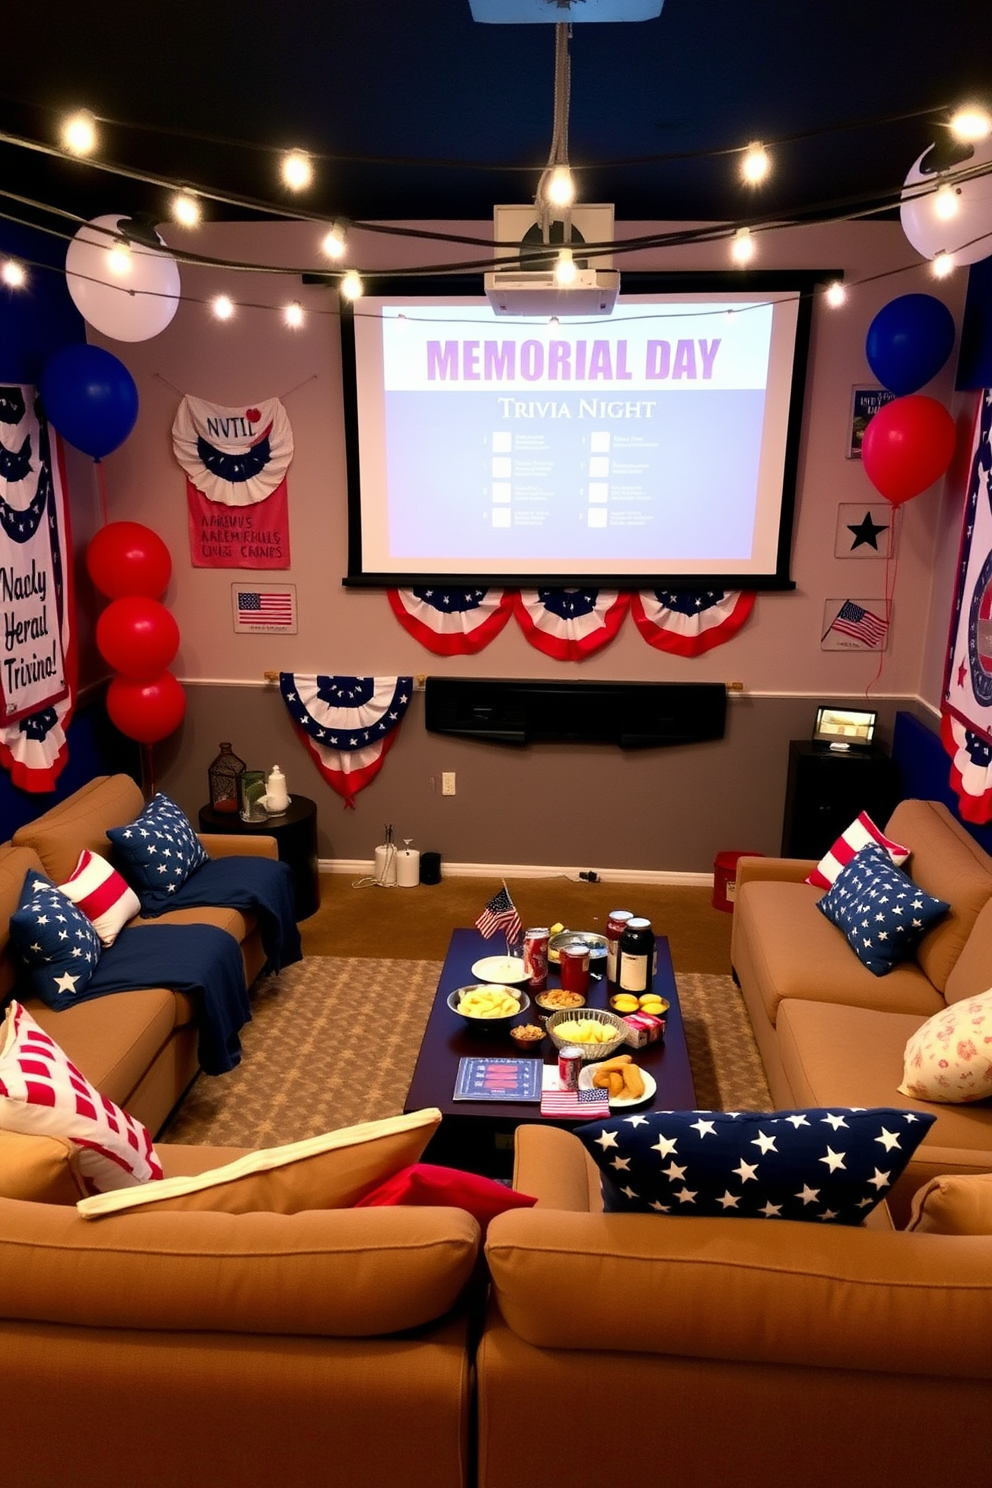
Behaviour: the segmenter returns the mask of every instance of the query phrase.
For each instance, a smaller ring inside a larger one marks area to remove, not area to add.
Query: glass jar
[[[619,942],[624,928],[633,916],[632,912],[624,910],[617,910],[609,912],[605,930],[605,935],[607,943],[607,980],[609,985],[614,985],[617,979],[618,957]]]
[[[239,810],[239,781],[246,768],[245,762],[234,753],[229,742],[221,742],[220,752],[208,769],[208,777],[211,808],[219,812],[234,814]]]
[[[633,917],[627,921],[619,942],[618,985],[621,991],[640,996],[651,990],[654,972],[655,938],[650,920],[642,917]]]

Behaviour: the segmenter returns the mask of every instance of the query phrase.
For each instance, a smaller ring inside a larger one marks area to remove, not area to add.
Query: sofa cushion
[[[34,997],[23,1003],[41,1028],[52,1036],[72,1061],[101,1093],[130,1111],[132,1094],[178,1030],[196,1021],[191,998],[164,988],[141,989],[98,997],[56,1011]]]
[[[992,990],[981,996],[956,1003],[933,1016],[910,1037],[905,1050],[903,1080],[899,1087],[900,1093],[920,1099],[942,1103],[969,1103],[992,1098]]]
[[[93,1189],[100,1191],[131,1186],[160,1178],[162,1171],[147,1130],[91,1085],[56,1043],[18,1002],[12,1001],[7,1011],[0,1040],[0,1130],[64,1137],[79,1149],[79,1170]]]
[[[208,857],[185,814],[166,794],[159,792],[132,823],[106,831],[124,875],[138,893],[143,913],[152,913],[168,907],[171,896]]]
[[[518,1192],[493,1179],[473,1173],[431,1164],[417,1163],[400,1170],[358,1201],[355,1207],[383,1207],[399,1205],[454,1207],[464,1209],[476,1219],[484,1238],[489,1223],[495,1216],[514,1208],[533,1207],[537,1199]]]
[[[907,1229],[949,1235],[975,1235],[992,1236],[992,1172],[968,1176],[944,1175],[935,1178],[921,1188],[914,1197],[911,1216]]]
[[[25,877],[18,907],[9,922],[10,940],[28,970],[33,989],[47,1004],[55,1008],[72,1005],[75,998],[84,988],[98,965],[102,951],[100,938],[89,918],[43,874],[29,870]]]
[[[949,904],[929,895],[897,868],[880,845],[872,843],[859,851],[840,872],[831,888],[818,903],[819,910],[842,931],[861,962],[876,976],[886,975],[895,964],[910,957],[926,931],[948,912]]]
[[[886,835],[912,846],[912,880],[930,894],[950,902],[951,911],[926,934],[917,949],[916,959],[935,988],[943,993],[956,962],[969,937],[979,912],[992,898],[992,860],[941,802],[909,799],[898,804],[885,826]]]
[[[91,921],[102,944],[109,947],[130,919],[139,913],[140,903],[135,893],[105,858],[84,848],[70,877],[59,885],[60,889]]]
[[[79,1171],[76,1162],[76,1148],[64,1138],[0,1130],[0,1198],[34,1202],[70,1205],[89,1192],[89,1188]]]
[[[863,847],[873,842],[883,847],[896,866],[902,866],[909,856],[910,850],[886,837],[875,824],[867,813],[863,811],[838,838],[804,882],[826,889],[832,885],[843,868]]]
[[[143,807],[142,791],[128,775],[120,775],[96,777],[67,799],[18,829],[12,839],[15,844],[31,848],[36,852],[47,874],[56,882],[64,881],[72,872],[83,847],[108,857],[107,829],[131,821]]]
[[[889,1107],[861,1110],[832,1106],[767,1113],[652,1111],[626,1118],[612,1118],[579,1127],[575,1131],[602,1173],[604,1209],[608,1212],[650,1212],[672,1215],[804,1220],[820,1224],[858,1225],[895,1183],[935,1117]]]
[[[92,1220],[123,1212],[211,1211],[238,1214],[260,1211],[291,1214],[309,1209],[350,1207],[389,1176],[417,1160],[442,1118],[436,1107],[361,1124],[282,1146],[252,1153],[223,1166],[193,1176],[165,1179],[138,1192],[101,1195],[81,1202],[79,1211]]]

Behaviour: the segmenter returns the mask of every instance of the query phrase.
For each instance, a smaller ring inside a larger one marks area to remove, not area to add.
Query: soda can
[[[549,929],[545,927],[527,929],[524,934],[523,949],[523,966],[528,979],[527,984],[529,992],[539,992],[546,989],[548,976],[548,963]]]
[[[583,1061],[582,1051],[574,1046],[564,1046],[559,1049],[558,1062],[559,1085],[562,1090],[573,1091],[579,1089],[579,1076]]]

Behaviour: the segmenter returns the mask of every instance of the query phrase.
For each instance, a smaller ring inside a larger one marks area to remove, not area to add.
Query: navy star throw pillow
[[[574,1130],[600,1169],[606,1212],[654,1212],[658,1214],[800,1220],[824,1224],[859,1225],[899,1177],[934,1119],[933,1115],[890,1108],[856,1109],[837,1107],[763,1113],[691,1112],[647,1112],[583,1125]]]
[[[820,911],[840,929],[863,964],[876,976],[886,975],[898,962],[911,957],[922,935],[948,911],[950,905],[926,893],[895,865],[885,850],[874,843],[863,848],[845,865],[827,894],[816,903]]]
[[[28,971],[34,992],[49,1006],[60,1009],[70,1006],[94,973],[102,952],[102,945],[93,924],[61,890],[41,872],[28,871],[24,881],[17,910],[11,917],[9,927],[10,939]]]
[[[150,802],[135,821],[127,826],[108,830],[107,836],[114,846],[118,865],[123,875],[138,894],[143,912],[154,913],[168,908],[171,897],[192,872],[210,859],[180,807],[161,791]]]

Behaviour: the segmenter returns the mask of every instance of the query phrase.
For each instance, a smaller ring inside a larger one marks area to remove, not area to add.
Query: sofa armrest
[[[538,1207],[499,1215],[489,1226],[486,1253],[500,1310],[510,1328],[533,1347],[663,1354],[673,1356],[991,1379],[992,1288],[988,1285],[992,1238],[911,1234],[781,1221],[560,1212]]]
[[[747,856],[739,859],[736,868],[737,894],[748,881],[776,881],[802,883],[817,865],[818,859],[798,859],[779,857],[767,857]]]
[[[431,1322],[451,1309],[471,1278],[479,1250],[479,1227],[471,1216],[458,1209],[408,1207],[307,1211],[295,1215],[199,1213],[143,1214],[86,1220],[73,1208],[0,1199],[0,1273],[4,1277],[0,1318],[97,1328],[314,1336],[365,1337],[394,1333]]]
[[[512,1183],[514,1190],[537,1197],[538,1205],[549,1209],[586,1213],[602,1211],[600,1173],[581,1143],[570,1131],[548,1125],[522,1124],[515,1131],[515,1163]]]
[[[278,844],[276,838],[265,834],[247,834],[243,835],[216,833],[197,833],[200,843],[211,858],[225,858],[233,856],[257,856],[278,859]]]

